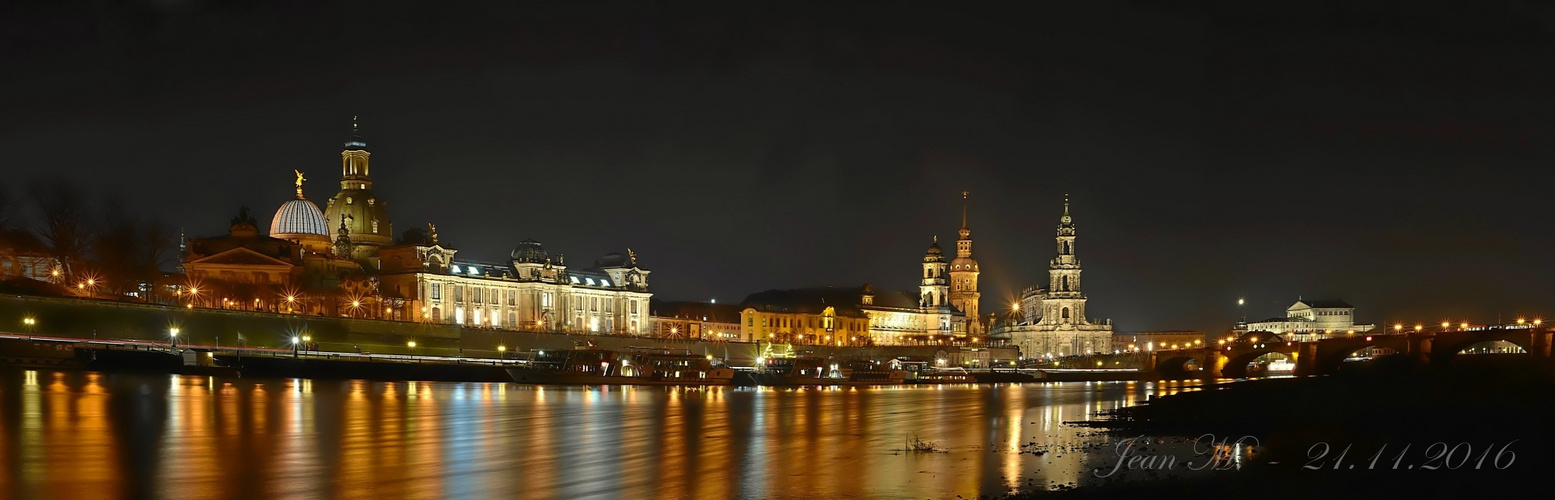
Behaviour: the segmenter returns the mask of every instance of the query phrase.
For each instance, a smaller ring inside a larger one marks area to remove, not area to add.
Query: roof
[[[18,230],[0,230],[0,249],[16,253],[25,253],[48,254],[48,247],[30,231],[17,229]]]
[[[1353,308],[1355,307],[1342,300],[1335,299],[1333,300],[1315,300],[1299,299],[1296,305],[1300,305],[1304,304],[1312,308]]]
[[[775,289],[754,293],[748,296],[741,302],[741,306],[768,312],[802,313],[817,314],[821,313],[828,307],[834,307],[838,315],[861,316],[862,287],[814,287],[782,290]],[[881,297],[878,292],[875,297]]]
[[[269,232],[272,236],[285,235],[317,235],[328,236],[329,232],[323,213],[313,202],[298,197],[283,203],[277,211],[272,221]]]
[[[735,304],[721,304],[691,301],[664,301],[657,299],[650,299],[650,310],[652,315],[662,317],[685,318],[706,318],[705,321],[725,323],[739,323],[741,307]]]

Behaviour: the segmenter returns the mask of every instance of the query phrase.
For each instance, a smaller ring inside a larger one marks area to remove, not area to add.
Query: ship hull
[[[604,375],[564,372],[566,371],[524,368],[508,368],[507,372],[516,383],[551,385],[638,385],[683,386],[729,385],[733,377],[732,370],[715,370],[706,377],[651,377]]]

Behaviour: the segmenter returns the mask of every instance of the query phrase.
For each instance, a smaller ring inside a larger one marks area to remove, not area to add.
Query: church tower
[[[1057,256],[1050,262],[1050,284],[1047,296],[1044,302],[1044,323],[1053,324],[1086,324],[1085,307],[1086,298],[1080,290],[1080,280],[1081,266],[1075,255],[1075,229],[1069,210],[1069,200],[1066,194],[1064,211],[1056,232]]]
[[[948,305],[947,296],[949,285],[946,271],[947,265],[943,252],[937,243],[937,235],[923,258],[923,277],[920,287],[920,306],[925,307],[942,307]]]
[[[952,306],[964,313],[968,321],[969,334],[979,334],[981,327],[978,310],[980,295],[978,291],[978,279],[980,272],[977,261],[972,258],[971,253],[972,242],[967,221],[967,202],[968,192],[963,191],[963,223],[958,233],[959,237],[956,243],[956,258],[951,261],[949,269],[950,283],[949,301]]]
[[[341,190],[329,200],[325,212],[326,223],[347,228],[351,251],[350,258],[376,267],[378,249],[393,243],[393,230],[384,201],[376,198],[372,191],[369,160],[370,153],[360,135],[357,122],[354,116],[352,135],[342,151],[342,171]]]

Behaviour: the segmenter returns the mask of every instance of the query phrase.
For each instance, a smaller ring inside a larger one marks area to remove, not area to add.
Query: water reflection
[[[0,375],[0,496],[11,498],[614,498],[931,497],[972,496],[1095,482],[1089,471],[1108,462],[1114,438],[1066,424],[1158,396],[1198,388],[1196,384],[1171,382],[1106,382],[1054,384],[802,389],[599,387],[544,387],[513,384],[222,379],[204,377],[108,375],[84,372],[12,371]],[[945,453],[902,453],[909,435],[936,443]],[[1051,453],[1031,454],[1032,446],[1044,446]]]

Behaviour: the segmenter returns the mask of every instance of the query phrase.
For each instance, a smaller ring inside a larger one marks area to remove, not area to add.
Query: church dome
[[[313,202],[298,197],[285,203],[275,213],[269,232],[272,237],[283,238],[287,235],[313,235],[328,236],[329,232],[323,213]]]
[[[522,263],[544,263],[548,260],[548,255],[539,241],[531,240],[524,240],[515,247],[510,254],[510,258],[515,262]]]
[[[937,242],[937,236],[934,241],[928,249],[924,258],[924,262],[944,262],[944,256],[943,251]]]

